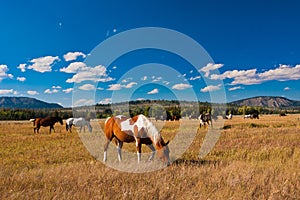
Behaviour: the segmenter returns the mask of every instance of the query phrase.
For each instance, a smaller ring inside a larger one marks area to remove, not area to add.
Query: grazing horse
[[[155,148],[158,156],[164,164],[168,165],[170,164],[169,151],[168,145],[169,141],[165,143],[161,135],[155,126],[151,122],[148,118],[141,114],[130,118],[121,115],[107,118],[105,122],[105,135],[107,140],[104,146],[104,157],[103,161],[105,162],[107,159],[107,151],[109,143],[115,138],[117,140],[118,150],[118,158],[120,162],[122,159],[121,150],[124,142],[128,143],[135,142],[136,146],[138,159],[138,164],[141,159],[141,145],[145,144],[153,151],[149,159],[152,160],[155,154]]]
[[[51,133],[51,130],[52,128],[55,133],[54,125],[57,121],[58,122],[62,125],[63,125],[63,121],[62,118],[58,117],[49,117],[45,118],[40,118],[30,119],[30,122],[33,122],[34,129],[34,133],[39,133],[39,130],[41,126],[45,127],[50,126],[50,130],[49,133]]]
[[[71,129],[73,125],[77,127],[80,127],[79,134],[81,131],[83,127],[84,131],[85,133],[85,126],[87,126],[90,133],[91,131],[92,133],[92,126],[90,125],[90,121],[89,121],[84,118],[80,117],[81,118],[68,118],[66,121],[66,130],[69,131],[70,129],[70,133],[72,132]]]
[[[204,126],[207,122],[208,125],[212,125],[212,118],[210,114],[208,113],[204,114],[200,114],[199,118],[198,118],[200,121],[200,129],[202,125]]]

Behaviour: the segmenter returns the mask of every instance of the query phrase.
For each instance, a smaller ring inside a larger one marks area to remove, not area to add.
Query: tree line
[[[113,115],[120,115],[133,116],[139,114],[143,114],[148,117],[161,117],[164,119],[182,118],[183,117],[198,116],[204,113],[209,113],[215,116],[223,115],[222,116],[231,114],[236,115],[244,115],[256,113],[261,114],[277,114],[300,113],[299,109],[290,109],[290,110],[261,107],[245,106],[240,106],[229,104],[213,104],[206,102],[196,102],[159,100],[143,100],[139,101],[132,101],[124,103],[119,103],[111,105],[105,105],[99,104],[95,105],[95,113],[90,112],[90,107],[81,107],[82,112],[82,116],[89,118],[106,118]],[[63,108],[61,109],[0,109],[0,120],[28,120],[32,118],[54,116],[58,116],[66,119],[73,116],[72,108]]]

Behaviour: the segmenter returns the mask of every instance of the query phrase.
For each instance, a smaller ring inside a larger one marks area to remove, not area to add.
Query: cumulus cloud
[[[217,85],[210,85],[201,89],[201,92],[211,92],[216,91],[221,89],[221,84]]]
[[[17,68],[21,70],[21,72],[25,72],[26,70],[26,64],[20,64]]]
[[[12,89],[0,89],[0,95],[5,95],[12,94],[16,95],[17,93],[18,92]]]
[[[259,84],[263,82],[275,80],[279,81],[298,80],[300,79],[300,65],[293,66],[287,65],[281,65],[275,69],[271,69],[260,73],[255,69],[243,70],[237,70],[227,71],[222,74],[213,74],[209,77],[213,80],[216,80],[233,79],[231,83],[229,84],[234,85],[240,84],[243,85],[248,85]]]
[[[63,56],[65,60],[66,61],[70,61],[75,60],[80,56],[83,58],[87,57],[86,56],[84,53],[80,52],[69,52]]]
[[[43,57],[37,58],[31,60],[30,62],[33,63],[33,64],[27,67],[27,69],[31,69],[38,72],[42,73],[47,72],[51,72],[52,70],[52,66],[55,62],[56,61],[60,61],[60,60],[58,56],[52,57],[54,56],[47,56]]]
[[[112,84],[108,86],[110,87],[106,90],[114,91],[117,90],[121,90],[122,86],[121,84]]]
[[[61,89],[61,86],[52,86],[53,89]]]
[[[2,79],[8,79],[6,78],[12,79],[13,77],[13,75],[11,74],[6,73],[10,70],[9,69],[7,65],[5,65],[1,64],[0,67],[0,81],[4,80]]]
[[[60,72],[71,73],[77,73],[79,71],[89,70],[89,69],[86,65],[85,63],[81,62],[72,62],[74,63],[70,63],[68,66],[68,67],[61,68],[60,71]]]
[[[29,90],[28,89],[27,94],[32,95],[38,95],[39,93],[37,91],[33,90]]]
[[[95,86],[91,84],[85,84],[81,86],[78,88],[81,90],[89,91],[90,90],[95,90]]]
[[[54,89],[50,90],[52,89],[46,89],[44,92],[44,93],[49,94],[58,93],[59,91],[60,90]]]
[[[210,71],[216,70],[224,66],[224,64],[217,64],[209,63],[204,67],[199,70],[200,71],[201,71],[205,73],[205,77],[208,77],[210,75]]]
[[[159,90],[155,88],[156,89],[154,89],[150,91],[146,93],[148,94],[155,94],[159,93]]]
[[[73,88],[69,88],[62,90],[64,93],[69,93],[73,91]]]
[[[23,82],[27,79],[24,77],[17,77],[17,80],[21,82]]]
[[[195,77],[189,77],[191,78],[188,80],[194,81],[192,80],[197,80],[201,78],[201,76],[197,76]]]
[[[82,72],[81,70],[71,78],[66,80],[67,83],[80,83],[84,81],[104,82],[106,82],[114,80],[113,78],[109,77],[108,77],[106,69],[104,66],[99,65],[95,67],[86,67]]]
[[[192,87],[192,86],[188,84],[180,83],[181,84],[176,84],[172,86],[172,89],[179,90],[184,90]]]
[[[123,86],[123,87],[129,89],[127,88],[131,88],[136,85],[137,85],[137,82],[132,82],[128,83],[128,84]]]
[[[104,99],[103,99],[97,103],[101,104],[111,104],[112,102],[112,98],[106,98]]]
[[[300,64],[293,67],[289,65],[280,65],[278,68],[269,70],[259,74],[259,78],[265,81],[272,80],[284,81],[291,80],[299,80],[300,78]]]
[[[289,87],[285,87],[284,90],[287,91],[292,89]]]
[[[74,102],[74,106],[82,106],[93,105],[94,103],[95,102],[91,99],[80,99]]]
[[[237,87],[233,87],[228,89],[229,91],[233,91],[238,90],[243,88],[240,86],[235,86]]]

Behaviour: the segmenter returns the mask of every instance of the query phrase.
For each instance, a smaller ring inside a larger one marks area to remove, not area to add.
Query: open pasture
[[[93,157],[85,147],[76,131],[69,133],[65,131],[65,125],[55,124],[56,133],[49,134],[49,128],[42,127],[39,134],[34,134],[32,124],[28,122],[0,122],[0,199],[152,199],[298,199],[300,194],[300,115],[290,115],[283,117],[272,115],[254,119],[245,119],[241,116],[233,116],[232,120],[225,121],[220,138],[210,153],[202,159],[198,157],[200,148],[208,128],[199,129],[192,143],[185,153],[168,167],[157,171],[145,173],[130,173],[122,172],[109,168]],[[165,140],[172,140],[178,129],[180,122],[166,122],[161,132]],[[124,149],[135,152],[134,144],[124,144]],[[190,123],[192,128],[198,123],[195,119],[183,123]],[[99,146],[99,160],[102,160],[103,146]],[[117,159],[117,152],[111,143],[110,148],[114,150],[113,159]],[[97,137],[98,132],[94,128],[92,133],[84,133]],[[103,126],[104,120],[100,120],[100,126]],[[157,126],[161,126],[163,122],[158,121]],[[149,149],[143,148],[143,152]]]

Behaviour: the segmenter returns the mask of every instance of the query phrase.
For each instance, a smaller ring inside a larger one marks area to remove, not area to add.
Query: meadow
[[[32,124],[26,121],[18,121],[0,122],[0,199],[298,199],[300,195],[300,115],[289,115],[285,117],[280,117],[276,115],[263,115],[258,119],[244,119],[240,116],[234,116],[232,120],[226,120],[220,131],[220,137],[213,149],[203,158],[199,159],[199,152],[208,128],[202,128],[198,130],[192,143],[187,150],[168,167],[156,171],[141,173],[131,173],[110,168],[102,163],[103,146],[96,144],[94,155],[87,150],[82,139],[83,134],[90,134],[91,141],[99,136],[95,129],[92,133],[76,133],[75,128],[72,133],[66,132],[65,126],[55,125],[56,133],[49,134],[49,128],[41,128],[40,134],[34,134]],[[172,140],[181,122],[166,122],[161,131],[165,140]],[[112,154],[109,158],[112,162],[116,162],[117,154],[116,149],[111,146]],[[125,150],[134,152],[134,144],[123,145]],[[189,127],[194,129],[198,122],[190,119],[186,124],[190,123]],[[103,128],[103,119],[99,124]],[[144,147],[142,151],[148,151]],[[188,135],[189,130],[185,130]]]

